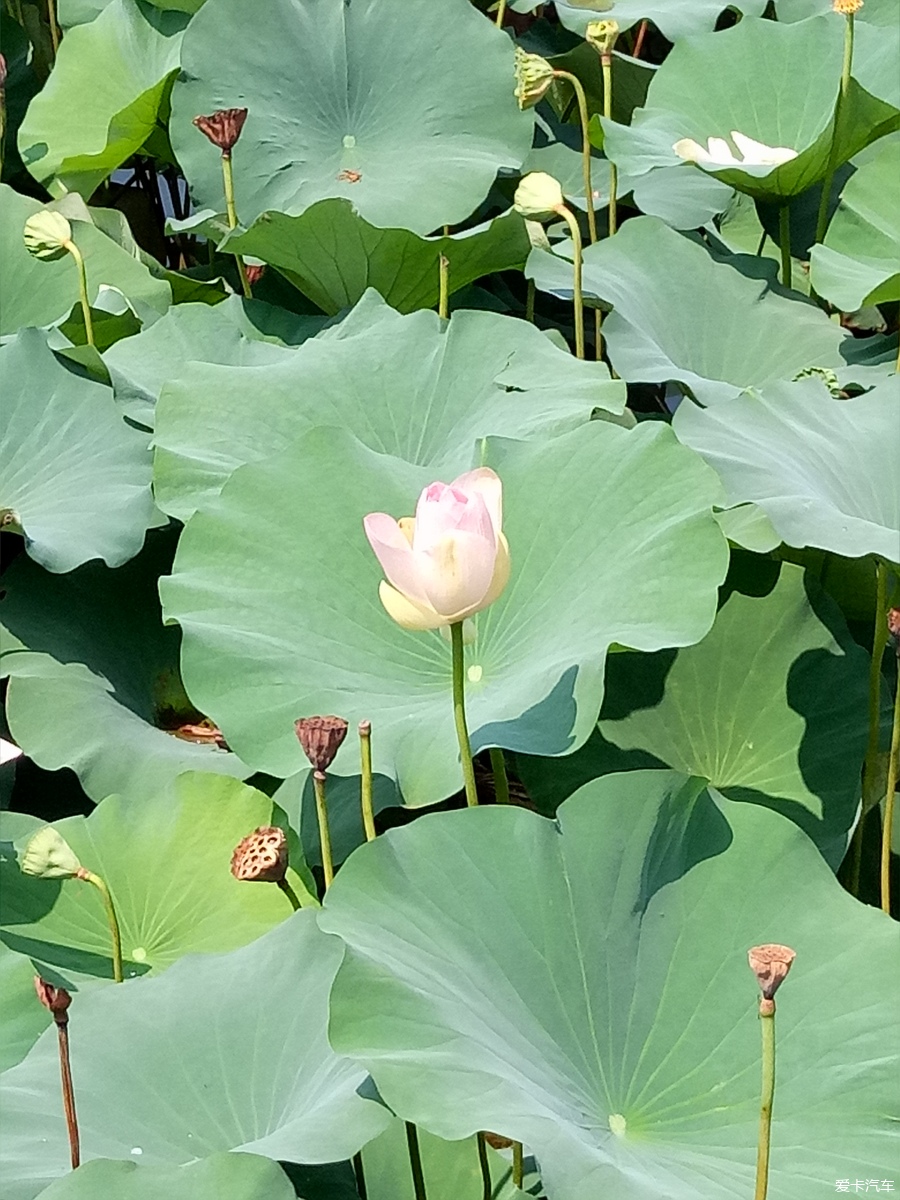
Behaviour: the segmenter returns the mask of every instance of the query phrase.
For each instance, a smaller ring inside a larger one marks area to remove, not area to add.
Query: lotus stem
[[[612,119],[612,99],[613,91],[612,68],[612,55],[611,50],[601,55],[601,68],[604,87],[603,114],[606,119]],[[609,159],[610,194],[608,216],[608,232],[610,237],[614,235],[617,229],[617,166]]]
[[[449,259],[442,251],[439,256],[439,298],[438,313],[440,317],[445,319],[449,318]],[[448,227],[444,226],[446,236]]]
[[[75,877],[92,884],[99,891],[103,901],[110,933],[113,955],[113,973],[115,982],[119,983],[123,982],[123,968],[120,931],[117,916],[111,894],[104,880],[97,874],[81,867],[77,872]]]
[[[368,1195],[365,1178],[363,1165],[362,1152],[360,1151],[353,1156],[352,1162],[354,1174],[359,1200],[368,1200]]]
[[[236,209],[231,151],[223,150],[222,155],[222,163],[223,179],[226,207],[226,216],[229,229],[234,230],[238,224]],[[252,299],[252,289],[246,271],[246,267],[240,254],[235,254],[243,293],[246,299]]]
[[[792,284],[791,240],[790,231],[790,206],[787,202],[781,205],[779,212],[779,237],[781,257],[781,282],[784,287],[791,288]]]
[[[331,885],[334,875],[331,843],[326,800],[326,774],[316,769],[313,774],[314,787],[323,871],[326,891]]]
[[[47,0],[48,20],[54,57],[58,54],[61,40],[61,36],[57,18],[56,7],[55,0]]]
[[[504,22],[507,4],[507,0],[499,0],[496,14],[495,23],[497,28],[501,28]]]
[[[759,1012],[762,1041],[762,1090],[755,1190],[753,1200],[766,1200],[768,1184],[771,1132],[771,1123],[775,1081],[775,1033],[774,1028],[775,1006],[774,1000],[761,998]]]
[[[641,55],[644,40],[646,36],[648,24],[648,19],[643,19],[640,23],[632,52],[634,58],[639,59]]]
[[[417,1130],[415,1124],[405,1121],[407,1144],[413,1182],[415,1200],[427,1200],[426,1190]]]
[[[510,795],[508,778],[503,751],[498,748],[490,748],[489,755],[494,779],[496,803],[509,805],[510,801]]]
[[[75,1107],[74,1090],[71,1069],[67,1021],[59,1021],[57,1025],[61,1082],[64,1112],[70,1149],[71,1169],[76,1170],[80,1164],[80,1138]]]
[[[896,792],[898,777],[898,765],[900,765],[900,675],[898,675],[895,696],[887,779],[887,786],[882,834],[881,861],[881,907],[886,914],[891,915],[891,892],[890,869],[892,834]],[[900,666],[900,651],[898,651],[898,666]]]
[[[524,1155],[523,1146],[520,1141],[514,1141],[512,1148],[512,1181],[515,1187],[522,1189],[524,1184]]]
[[[590,243],[597,242],[596,216],[594,208],[591,163],[591,145],[588,132],[589,120],[587,101],[583,85],[576,75],[563,70],[553,70],[554,78],[566,80],[573,88],[578,105],[582,134],[582,165]]]
[[[888,633],[885,617],[887,609],[887,567],[883,560],[876,562],[876,593],[872,653],[870,665],[868,700],[869,734],[863,772],[863,815],[860,820],[860,825],[867,811],[873,807],[876,799],[875,792],[877,784],[879,749],[882,669],[882,661]]]
[[[367,842],[376,838],[376,829],[374,819],[373,796],[373,780],[371,746],[371,721],[365,720],[359,723],[359,730],[361,765],[361,805],[363,823]]]
[[[532,278],[527,281],[525,317],[525,321],[534,324],[535,312],[536,284]]]
[[[569,208],[564,204],[558,206],[554,211],[566,221],[572,237],[574,253],[574,277],[573,296],[575,324],[576,357],[583,360],[585,356],[585,342],[582,279],[582,270],[583,250],[581,234],[576,218]]]
[[[452,656],[452,679],[454,718],[459,745],[467,805],[471,807],[478,806],[478,798],[465,711],[465,681],[463,627],[463,622],[456,622],[450,625]]]
[[[89,298],[88,287],[85,262],[83,256],[73,240],[65,242],[65,248],[72,256],[77,266],[79,284],[80,300],[83,316],[87,341],[89,345],[95,346],[95,342]]]
[[[493,1186],[491,1176],[489,1159],[487,1149],[487,1143],[483,1132],[477,1132],[477,1149],[483,1189],[482,1200],[492,1200],[493,1194]]]
[[[837,165],[837,155],[840,132],[840,125],[850,84],[854,41],[854,14],[850,11],[846,15],[842,67],[839,91],[835,104],[832,140],[817,218],[815,243],[822,243],[828,224],[828,208]]]
[[[292,887],[285,878],[277,881],[277,885],[281,891],[285,894],[291,904],[293,911],[298,911],[301,906],[300,901]]]

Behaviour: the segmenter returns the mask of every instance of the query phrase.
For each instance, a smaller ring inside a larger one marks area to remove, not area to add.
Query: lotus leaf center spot
[[[141,1147],[133,1147],[130,1153],[135,1156],[139,1156],[142,1155],[143,1151]]]
[[[467,676],[470,682],[474,684],[480,682],[482,678],[483,672],[482,666],[477,664],[469,667],[467,671]]]
[[[623,1137],[626,1132],[627,1125],[625,1117],[620,1114],[610,1114],[609,1119],[609,1127],[612,1133],[618,1137]]]
[[[142,962],[146,961],[147,955],[146,949],[142,947],[138,947],[133,949],[131,956],[132,960],[138,962]]]
[[[343,137],[342,142],[344,149],[353,149],[356,145],[356,140],[354,136],[348,134]]]

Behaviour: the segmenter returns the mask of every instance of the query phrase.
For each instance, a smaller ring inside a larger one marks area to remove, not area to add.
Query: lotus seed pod
[[[231,872],[238,880],[277,883],[285,879],[288,863],[288,849],[286,836],[283,830],[277,827],[265,826],[260,827],[243,839],[234,850],[231,861]]]
[[[41,1004],[51,1012],[58,1024],[65,1024],[67,1020],[66,1012],[73,999],[66,989],[52,985],[35,975],[34,983],[37,996]]]
[[[863,0],[833,0],[832,8],[834,12],[845,15],[852,15],[859,11],[863,6]]]
[[[516,45],[515,50],[515,74],[516,80],[515,95],[520,109],[524,110],[535,106],[547,92],[554,79],[554,70],[546,59],[539,55],[526,52]]]
[[[240,137],[248,112],[247,108],[232,108],[217,111],[207,116],[199,115],[194,118],[193,123],[205,136],[225,154],[229,154]]]
[[[67,251],[68,246],[72,241],[72,229],[67,219],[54,210],[45,209],[32,215],[25,223],[23,236],[26,248],[34,256],[43,260],[53,260],[62,257]]]
[[[328,770],[347,734],[348,724],[344,719],[336,716],[316,716],[300,719],[295,722],[295,731],[303,749],[316,771],[324,772]]]
[[[68,844],[55,828],[48,825],[37,832],[26,845],[20,864],[23,874],[45,879],[68,878],[75,878],[82,869],[82,865]]]
[[[796,956],[795,950],[780,944],[763,944],[750,949],[748,953],[749,964],[756,977],[765,1000],[771,1001],[779,987],[786,977]]]
[[[483,1136],[488,1145],[497,1150],[509,1149],[514,1144],[513,1139],[491,1132],[485,1131]]]
[[[588,43],[593,46],[602,57],[610,55],[619,34],[619,25],[615,20],[610,19],[590,22],[585,30],[585,37]]]
[[[558,210],[565,204],[561,186],[555,178],[545,172],[532,172],[525,176],[517,187],[514,198],[514,209],[526,218],[536,219]]]

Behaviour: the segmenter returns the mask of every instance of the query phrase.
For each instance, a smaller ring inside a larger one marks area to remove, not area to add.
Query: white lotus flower
[[[725,138],[710,137],[705,148],[693,139],[687,138],[678,140],[672,147],[676,154],[684,160],[715,168],[776,167],[798,157],[798,151],[785,147],[770,147],[737,131],[731,131],[731,137],[741,156],[737,158]]]

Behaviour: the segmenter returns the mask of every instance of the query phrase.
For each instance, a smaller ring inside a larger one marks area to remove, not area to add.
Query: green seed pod
[[[30,840],[25,848],[20,864],[22,873],[44,879],[73,878],[82,870],[81,864],[69,845],[56,829],[48,825],[36,833]]]

